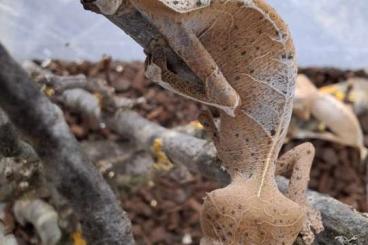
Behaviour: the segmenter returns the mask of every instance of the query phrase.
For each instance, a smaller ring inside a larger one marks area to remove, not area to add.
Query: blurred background
[[[44,0],[0,0],[0,39],[19,60],[34,58],[44,59],[51,58],[74,60],[85,59],[94,61],[98,60],[105,54],[114,58],[128,61],[133,60],[143,60],[144,56],[141,48],[130,38],[103,17],[84,10],[78,0],[56,0],[52,1]],[[364,68],[368,66],[368,49],[364,40],[368,40],[368,34],[366,27],[368,20],[368,0],[358,0],[353,1],[345,0],[337,0],[333,1],[327,0],[268,0],[277,9],[289,25],[293,34],[298,53],[299,66],[329,66],[341,68]]]
[[[143,50],[133,40],[102,16],[84,10],[79,0],[0,0],[0,40],[31,76],[37,86],[63,111],[65,120],[87,155],[115,192],[133,223],[133,234],[138,244],[157,245],[181,245],[198,244],[202,235],[199,223],[199,216],[204,194],[220,187],[218,183],[201,175],[200,171],[191,171],[182,165],[172,165],[160,143],[155,141],[153,146],[136,146],[130,130],[122,131],[102,122],[127,118],[123,116],[114,117],[124,109],[136,111],[141,116],[166,128],[207,140],[208,136],[200,123],[196,119],[203,109],[202,105],[167,91],[144,77]],[[310,176],[309,188],[331,196],[360,212],[368,212],[368,181],[367,176],[368,160],[362,153],[368,149],[368,50],[367,46],[368,0],[267,0],[274,6],[289,25],[296,45],[299,65],[298,88],[313,87],[313,96],[305,89],[296,90],[294,112],[282,153],[304,142],[312,142],[317,150]],[[85,245],[78,218],[72,211],[68,202],[44,188],[45,180],[40,162],[36,165],[24,156],[3,157],[0,153],[0,245],[4,245],[1,235],[12,236],[21,245]],[[349,240],[341,244],[368,244],[368,233],[352,226],[349,220],[349,228],[357,230],[357,234],[349,232]],[[332,231],[343,237],[335,217],[323,216],[332,223]],[[50,222],[54,232],[46,232],[38,228],[39,220]],[[318,244],[336,244],[322,240],[326,237],[336,238],[329,231],[318,238]],[[24,209],[21,204],[24,196],[31,200]],[[9,179],[8,169],[1,166],[16,166]],[[23,218],[28,212],[36,215],[28,218],[25,226]],[[44,234],[49,234],[57,243],[50,243]],[[119,122],[114,125],[125,125],[127,121]],[[367,237],[360,241],[361,234]],[[329,140],[322,136],[330,135]],[[2,230],[3,222],[6,232]]]

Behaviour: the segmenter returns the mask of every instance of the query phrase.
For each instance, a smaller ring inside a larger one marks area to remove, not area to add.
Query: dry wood
[[[131,224],[125,212],[123,212],[110,188],[98,172],[82,152],[76,140],[71,134],[59,108],[48,100],[36,87],[22,68],[9,56],[4,47],[0,45],[0,105],[8,115],[11,121],[30,141],[44,164],[45,173],[59,191],[70,203],[81,221],[83,233],[89,244],[134,244],[131,232]]]
[[[31,146],[27,143],[21,140],[18,134],[6,115],[0,108],[0,201],[10,201],[15,199],[24,193],[38,188],[45,182],[41,173],[42,171],[40,160]]]

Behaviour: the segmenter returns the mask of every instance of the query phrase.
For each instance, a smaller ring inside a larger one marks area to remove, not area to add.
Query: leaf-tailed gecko
[[[146,63],[146,74],[152,80],[177,93],[220,109],[220,124],[216,125],[210,112],[200,115],[200,120],[210,132],[224,166],[232,178],[231,184],[224,188],[213,191],[207,195],[201,217],[202,228],[204,233],[202,244],[291,244],[301,231],[307,243],[312,243],[313,239],[312,227],[317,233],[323,229],[318,213],[309,208],[305,199],[305,193],[309,179],[309,173],[314,155],[314,148],[309,142],[296,147],[277,160],[290,120],[295,86],[296,70],[295,52],[291,36],[286,25],[274,10],[262,0],[93,0],[93,4],[105,15],[119,15],[121,11],[137,10],[162,35],[162,39],[152,39],[145,49],[148,56]],[[173,70],[166,58],[165,51],[168,46],[173,50],[199,79],[199,82],[182,77]],[[275,182],[275,174],[279,174],[292,169],[292,174],[287,195],[280,193]]]

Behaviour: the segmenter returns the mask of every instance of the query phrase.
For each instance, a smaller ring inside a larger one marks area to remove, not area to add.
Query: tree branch
[[[230,179],[226,172],[221,169],[221,163],[217,158],[217,153],[213,144],[207,141],[200,139],[172,130],[166,129],[141,117],[138,113],[131,111],[123,111],[117,112],[114,118],[108,122],[108,126],[124,137],[127,137],[135,141],[138,147],[143,148],[149,151],[155,139],[159,138],[163,141],[162,149],[171,161],[175,163],[184,165],[190,170],[194,172],[199,171],[208,177],[222,183],[229,183]]]
[[[130,137],[139,147],[150,150],[151,146],[156,138],[162,139],[162,149],[172,162],[178,164],[183,164],[188,167],[191,171],[200,171],[203,175],[219,182],[224,185],[229,184],[229,177],[226,172],[221,170],[221,163],[216,157],[216,151],[214,146],[206,141],[195,137],[164,128],[143,118],[136,113],[131,111],[122,111],[117,113],[115,117],[109,124],[116,132],[125,137]],[[317,244],[349,244],[340,242],[343,241],[355,240],[360,244],[368,244],[368,219],[361,214],[353,210],[348,206],[332,198],[313,191],[308,191],[307,196],[311,205],[320,211],[322,215],[325,231],[319,234],[316,239]],[[288,180],[279,176],[277,181],[279,186],[282,191],[287,192]]]
[[[131,4],[130,1],[124,0],[118,11],[112,15],[106,15],[104,16],[121,29],[131,37],[146,50],[151,40],[159,38],[165,39],[162,35],[155,26],[154,26],[142,16],[140,12],[135,9]],[[183,61],[170,47],[166,47],[164,53],[165,51],[165,57],[167,58],[168,66],[174,72],[184,79],[200,83],[200,81],[198,78]],[[85,9],[93,11],[97,13],[101,14],[98,8],[95,4],[96,0],[81,0],[82,3]]]
[[[1,108],[0,109],[0,157],[8,157],[15,156],[21,154],[22,148],[20,140],[18,138],[17,132],[11,123],[8,119],[8,118]]]
[[[107,245],[134,244],[131,232],[131,224],[125,212],[121,210],[113,193],[102,177],[81,151],[79,144],[71,134],[59,108],[48,100],[35,86],[19,65],[9,56],[4,47],[0,45],[0,105],[5,111],[14,125],[29,139],[44,164],[46,175],[53,183],[61,194],[70,202],[81,222],[84,235],[89,244]]]

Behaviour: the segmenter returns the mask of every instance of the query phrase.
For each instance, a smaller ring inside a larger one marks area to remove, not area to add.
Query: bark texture
[[[44,162],[45,173],[50,181],[54,184],[59,192],[70,202],[81,222],[84,235],[89,244],[103,245],[134,244],[131,232],[131,224],[125,212],[120,208],[119,204],[110,188],[98,172],[82,152],[78,143],[70,132],[60,109],[49,101],[40,91],[30,79],[26,73],[9,55],[4,47],[0,45],[0,105],[8,115],[11,121],[31,143],[40,158]]]

